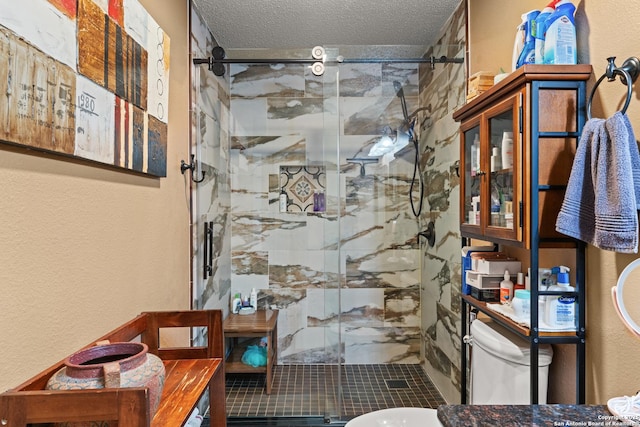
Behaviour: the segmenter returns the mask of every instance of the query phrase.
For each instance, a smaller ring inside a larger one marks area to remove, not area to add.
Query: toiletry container
[[[505,131],[501,142],[501,167],[504,169],[509,169],[513,167],[513,132]]]
[[[530,404],[530,342],[492,321],[484,318],[478,318],[472,322],[470,327],[471,341],[473,348],[471,359],[471,404]],[[546,343],[539,345],[538,403],[546,405],[549,366],[552,361],[553,351],[551,346]]]
[[[232,300],[231,305],[231,312],[235,314],[238,314],[240,309],[242,305],[242,301],[239,293],[237,293]]]
[[[514,297],[512,301],[512,306],[515,316],[521,319],[526,320],[530,319],[531,312],[530,311],[530,291],[523,289],[519,289],[514,291]]]
[[[287,211],[288,201],[288,197],[284,187],[281,190],[279,197],[279,208],[280,212],[285,212]]]
[[[545,309],[545,323],[550,327],[554,329],[564,330],[569,329],[574,329],[576,324],[575,309],[575,297],[571,296],[548,296]],[[569,285],[569,273],[566,271],[560,271],[557,276],[557,284],[549,287],[548,290],[553,291],[574,292],[575,288]]]
[[[504,279],[500,283],[500,302],[503,304],[508,304],[512,301],[513,295],[514,284],[510,279],[510,274],[508,270],[505,270],[504,275]]]
[[[250,305],[255,309],[257,309],[257,300],[258,302],[257,296],[257,292],[255,288],[252,288],[250,295]]]

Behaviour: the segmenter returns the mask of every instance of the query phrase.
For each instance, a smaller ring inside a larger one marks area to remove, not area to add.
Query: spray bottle
[[[556,4],[556,9],[547,19],[547,28],[544,46],[544,58],[543,60],[545,64],[577,64],[576,30],[574,16],[576,8],[569,0],[564,0]]]
[[[517,62],[517,68],[521,67],[522,65],[535,63],[535,40],[532,31],[535,21],[540,12],[541,11],[534,10],[522,15],[524,27],[524,46]]]
[[[541,12],[536,18],[532,28],[535,41],[535,64],[543,64],[544,48],[544,44],[548,25],[547,22],[548,17],[555,11],[556,4],[562,0],[552,0]]]

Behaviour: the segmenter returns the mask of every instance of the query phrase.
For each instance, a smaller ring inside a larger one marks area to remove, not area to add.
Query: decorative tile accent
[[[280,187],[287,195],[288,200],[287,209],[288,212],[325,212],[324,204],[320,205],[317,197],[321,193],[321,197],[325,198],[326,178],[325,167],[321,166],[280,166]]]

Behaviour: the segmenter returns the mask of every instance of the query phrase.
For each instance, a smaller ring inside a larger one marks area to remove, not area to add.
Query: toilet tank
[[[471,367],[471,404],[530,404],[530,342],[489,319],[478,318],[471,323],[470,332],[472,338]],[[538,348],[538,356],[539,370],[538,403],[545,404],[547,399],[548,374],[553,355],[552,347],[548,344],[540,344]]]

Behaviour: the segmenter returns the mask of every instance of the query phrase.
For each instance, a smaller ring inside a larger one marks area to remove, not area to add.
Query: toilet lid
[[[516,363],[524,365],[530,365],[530,355],[531,351],[529,341],[505,328],[489,319],[475,319],[471,324],[470,329],[473,340],[473,345],[476,345],[498,358],[504,359]],[[548,344],[541,344],[538,348],[538,362],[539,366],[546,366],[550,364],[552,360],[553,352],[552,347]]]

